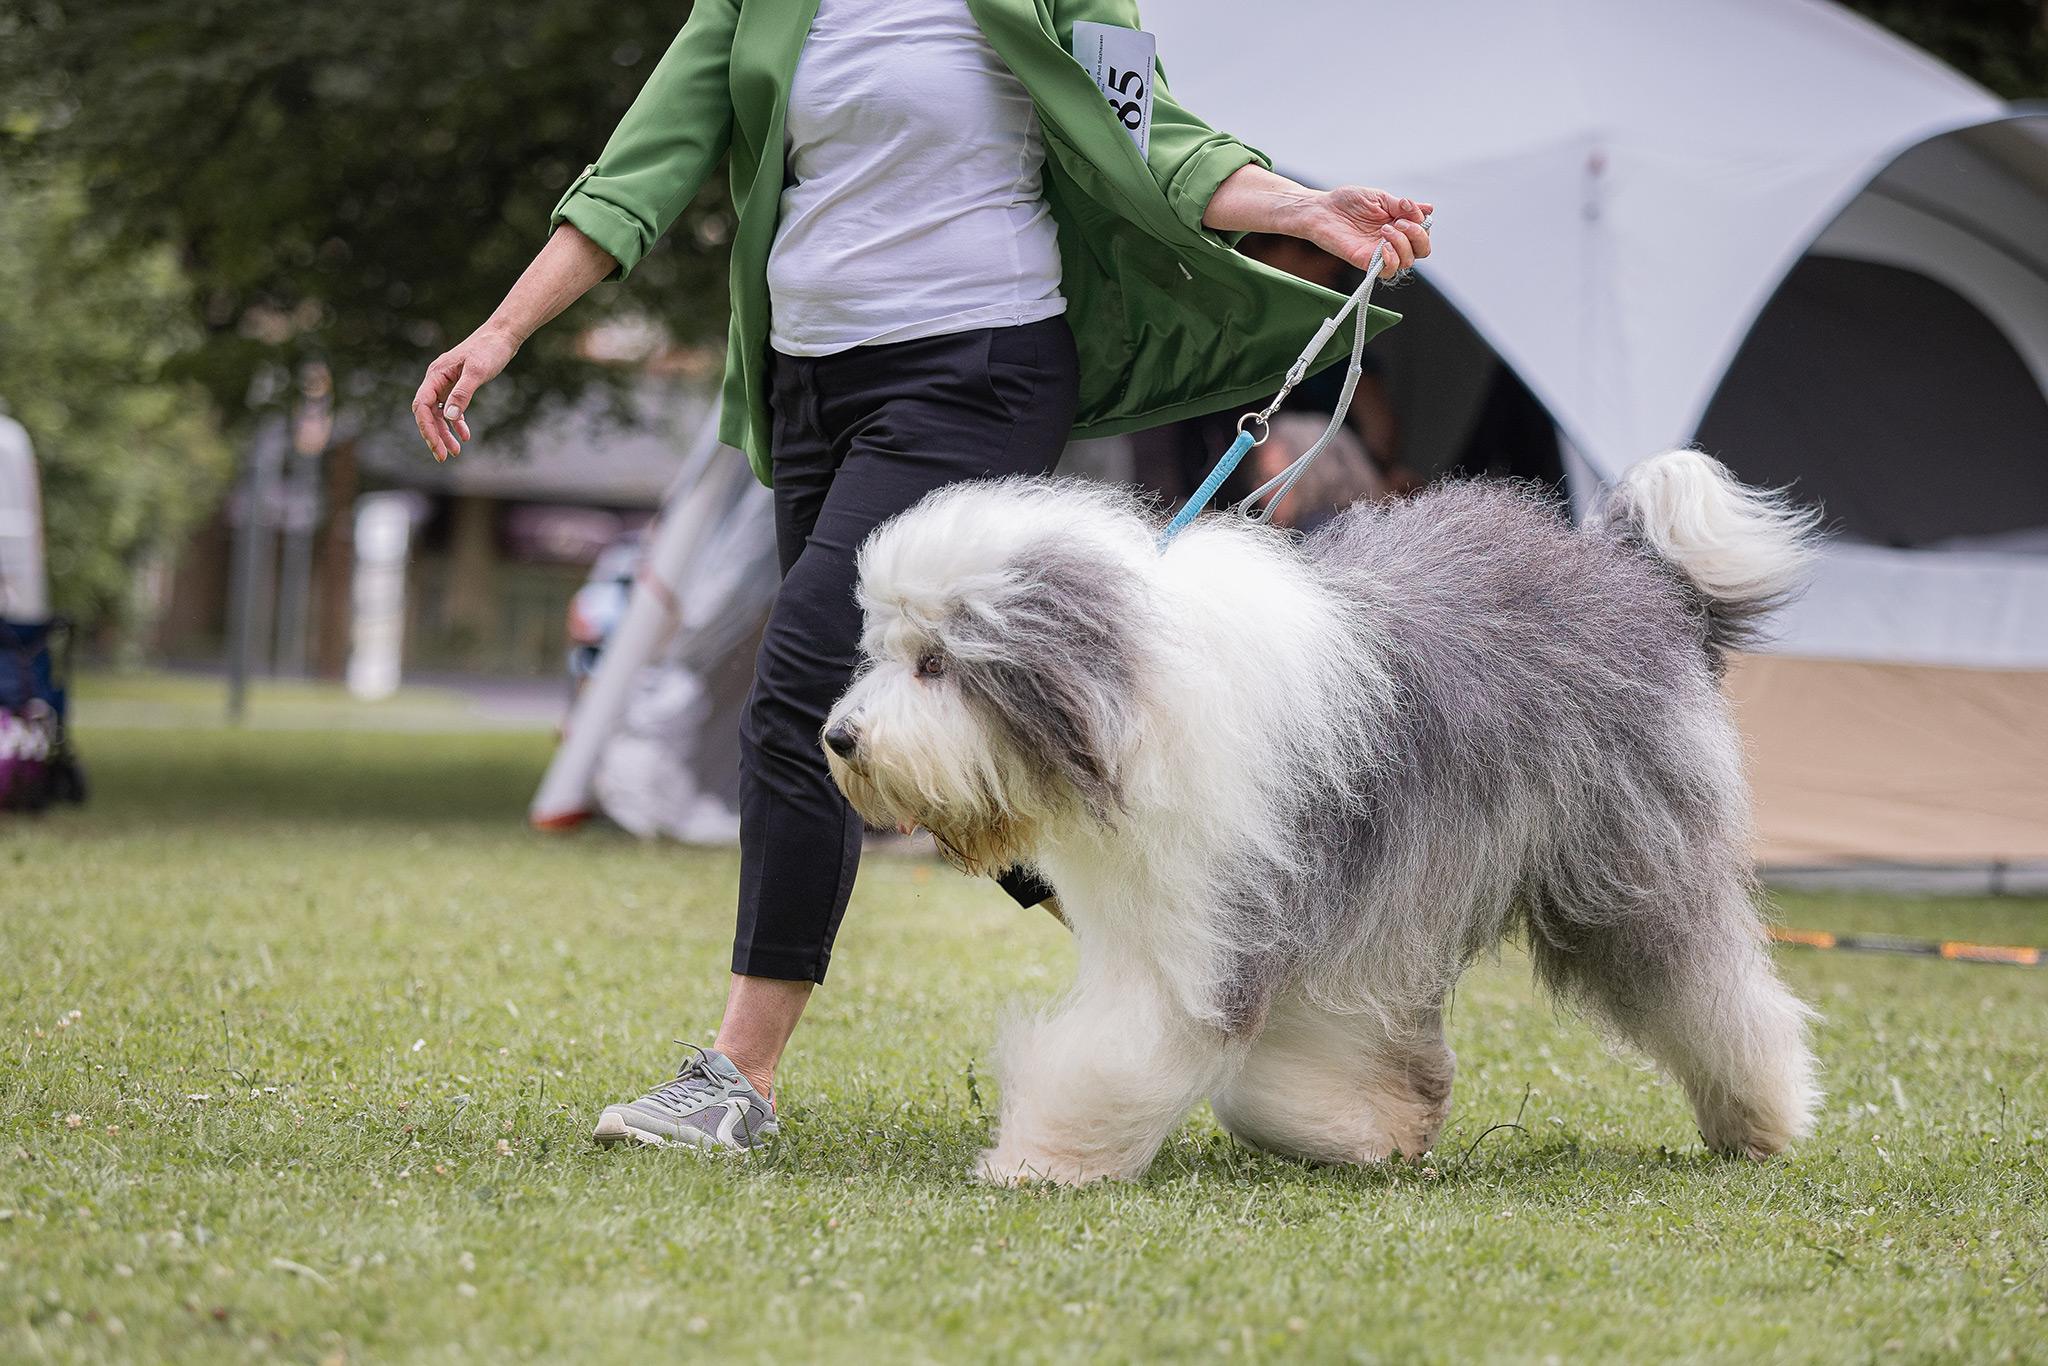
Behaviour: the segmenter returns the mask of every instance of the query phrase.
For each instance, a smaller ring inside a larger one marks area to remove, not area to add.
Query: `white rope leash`
[[[1376,246],[1364,279],[1337,314],[1325,321],[1290,371],[1281,392],[1261,411],[1247,417],[1267,430],[1252,443],[1258,446],[1270,435],[1270,419],[1291,392],[1306,376],[1308,368],[1348,315],[1356,314],[1354,337],[1345,382],[1331,419],[1321,436],[1289,466],[1243,499],[1234,509],[1260,523],[1268,522],[1283,499],[1319,454],[1333,441],[1343,426],[1363,372],[1363,358],[1369,334],[1369,302],[1379,282],[1386,249],[1384,242]],[[1432,225],[1433,217],[1422,220],[1425,231]],[[1247,419],[1240,419],[1241,431]]]

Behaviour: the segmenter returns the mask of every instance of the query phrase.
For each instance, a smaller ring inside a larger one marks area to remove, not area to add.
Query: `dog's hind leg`
[[[1806,1033],[1812,1012],[1786,989],[1774,971],[1749,894],[1734,878],[1715,894],[1676,894],[1673,903],[1583,919],[1544,914],[1530,940],[1540,974],[1556,990],[1591,1007],[1675,1076],[1687,1093],[1706,1144],[1721,1153],[1762,1159],[1809,1133],[1818,1096]]]
[[[1334,1013],[1291,998],[1275,1003],[1264,1030],[1229,1083],[1214,1093],[1211,1101],[1219,1122],[1237,1139],[1267,1151],[1318,1161],[1359,1164],[1379,1161],[1395,1154],[1415,1157],[1432,1147],[1449,1111],[1455,1059],[1443,1036],[1440,1011],[1417,1012],[1392,1024],[1378,1016]]]
[[[1226,1078],[1244,1055],[1246,1041],[1179,1011],[1171,995],[1133,974],[1084,971],[1081,983],[1052,1013],[1013,1022],[999,1043],[1000,1102],[995,1146],[980,1155],[976,1176],[1002,1185],[1041,1180],[1074,1186],[1101,1179],[1132,1179],[1142,1175],[1166,1138],[1201,1098]]]

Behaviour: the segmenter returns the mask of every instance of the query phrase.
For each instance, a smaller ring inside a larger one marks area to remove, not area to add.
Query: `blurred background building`
[[[646,527],[676,473],[679,457],[709,413],[711,398],[701,377],[656,371],[645,375],[630,393],[625,414],[612,412],[607,396],[594,393],[547,414],[507,441],[487,440],[445,465],[423,458],[412,425],[387,423],[327,452],[319,485],[296,493],[287,477],[268,501],[271,548],[261,583],[268,601],[256,607],[273,625],[274,653],[258,665],[289,674],[340,677],[349,647],[352,510],[357,497],[386,490],[412,492],[415,524],[408,564],[403,657],[415,675],[475,674],[551,677],[560,673],[568,646],[565,606],[604,548]],[[228,645],[234,532],[243,498],[226,499],[175,554],[150,652],[165,662],[190,668],[217,664]],[[309,570],[293,574],[294,536],[311,539]]]

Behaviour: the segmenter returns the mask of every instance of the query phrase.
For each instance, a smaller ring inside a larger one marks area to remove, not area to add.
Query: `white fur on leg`
[[[1806,1033],[1815,1013],[1784,988],[1761,945],[1747,945],[1716,972],[1685,983],[1650,1016],[1624,1028],[1681,1082],[1693,1104],[1701,1134],[1710,1148],[1726,1155],[1761,1159],[1775,1154],[1811,1132],[1821,1096]]]
[[[1432,1147],[1448,1113],[1454,1062],[1435,1013],[1396,1029],[1377,1016],[1330,1012],[1294,996],[1275,1004],[1266,1027],[1232,1081],[1211,1098],[1218,1121],[1237,1139],[1262,1150],[1313,1161],[1360,1164],[1376,1162],[1397,1154],[1414,1158]]]
[[[1811,1133],[1821,1096],[1806,1035],[1814,1012],[1790,993],[1773,971],[1766,954],[1759,948],[1727,997],[1717,1002],[1711,1023],[1700,1019],[1685,1062],[1673,1066],[1693,1100],[1704,1139],[1715,1151],[1754,1158],[1769,1157]]]
[[[996,1144],[980,1156],[975,1173],[980,1180],[1010,1185],[1039,1181],[1073,1186],[1103,1179],[1133,1179],[1143,1173],[1166,1138],[1201,1097],[1227,1077],[1243,1052],[1221,1033],[1174,1010],[1168,998],[1142,984],[1084,972],[1083,983],[1050,1013],[1013,1022],[1003,1033],[997,1054],[1001,1093]]]

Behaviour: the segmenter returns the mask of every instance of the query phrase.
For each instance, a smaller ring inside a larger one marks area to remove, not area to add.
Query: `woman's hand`
[[[1373,189],[1349,185],[1325,192],[1313,191],[1254,163],[1238,169],[1218,187],[1204,213],[1204,225],[1215,230],[1278,233],[1304,239],[1360,269],[1368,268],[1375,248],[1384,245],[1381,276],[1388,279],[1430,253],[1430,235],[1422,220],[1432,214],[1434,206]]]
[[[619,267],[617,261],[572,224],[562,223],[490,318],[474,334],[432,362],[411,406],[419,432],[438,461],[455,456],[472,435],[465,416],[478,389],[501,373],[529,336]]]
[[[1314,201],[1302,209],[1302,222],[1293,235],[1303,237],[1362,270],[1369,267],[1375,249],[1384,247],[1380,277],[1387,280],[1431,253],[1430,236],[1423,222],[1433,211],[1433,206],[1365,187],[1344,186],[1314,196]]]
[[[500,374],[516,353],[519,344],[510,336],[488,323],[431,363],[412,404],[412,412],[421,435],[438,462],[460,453],[461,445],[472,437],[465,413],[479,388]]]

